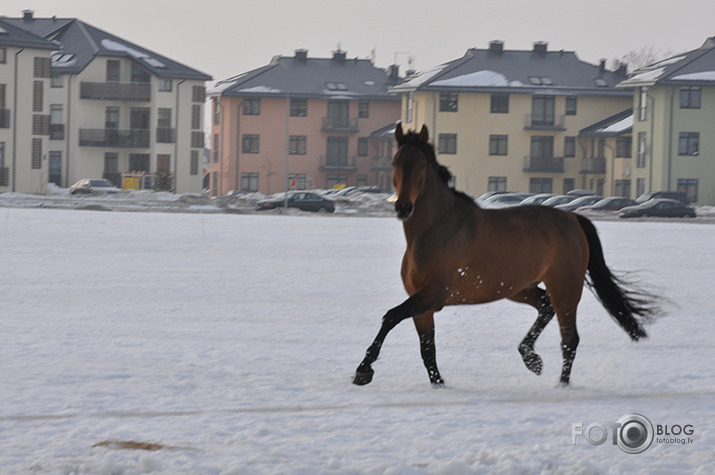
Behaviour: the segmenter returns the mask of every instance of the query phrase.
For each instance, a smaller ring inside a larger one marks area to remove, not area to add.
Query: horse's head
[[[425,185],[429,166],[436,161],[433,148],[428,142],[429,136],[427,128],[424,124],[419,134],[412,131],[405,134],[402,129],[401,124],[397,124],[395,133],[398,149],[393,160],[393,181],[396,191],[397,199],[395,203],[395,209],[399,219],[406,221],[413,215],[416,201],[423,192]]]

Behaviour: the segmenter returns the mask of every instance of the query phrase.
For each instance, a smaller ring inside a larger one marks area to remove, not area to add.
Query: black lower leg
[[[554,315],[554,310],[547,295],[545,293],[540,300],[540,304],[538,308],[539,314],[536,320],[525,337],[520,344],[518,349],[527,368],[539,376],[543,369],[543,362],[540,356],[534,350],[535,342]]]
[[[435,387],[444,387],[444,381],[441,376],[437,367],[436,360],[436,349],[434,337],[434,331],[421,333],[419,336],[420,338],[420,345],[421,355],[431,383]]]
[[[563,364],[560,383],[565,386],[569,384],[570,380],[570,376],[577,349],[579,342],[579,335],[575,333],[567,342],[562,342],[562,346]]]

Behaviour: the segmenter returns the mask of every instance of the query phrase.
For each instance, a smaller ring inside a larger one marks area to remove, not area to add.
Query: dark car
[[[649,192],[641,194],[635,201],[639,204],[646,202],[652,199],[661,199],[659,198],[677,200],[686,205],[690,203],[690,201],[685,193],[680,192],[664,191],[660,191],[658,192]]]
[[[600,201],[605,197],[601,196],[584,196],[582,195],[573,200],[568,203],[558,205],[554,206],[559,209],[570,211],[574,211],[584,206],[592,205]]]
[[[592,205],[579,208],[579,211],[618,211],[623,208],[636,205],[637,203],[633,200],[627,198],[619,197],[608,197],[610,198],[605,198],[598,202]]]
[[[654,199],[635,206],[626,207],[620,210],[619,217],[623,218],[644,217],[697,217],[694,209],[676,200],[664,199]]]
[[[81,179],[70,187],[70,193],[73,194],[106,193],[119,193],[121,190],[113,185],[109,180],[103,179]]]
[[[333,201],[326,199],[315,193],[302,191],[288,192],[287,201],[289,208],[296,208],[304,211],[319,212],[328,212],[332,213],[335,209]],[[256,205],[256,210],[269,210],[284,207],[286,199],[285,192],[266,199],[258,201]]]
[[[568,203],[579,197],[575,195],[557,195],[548,199],[541,203],[542,205],[546,206],[555,207],[555,206]]]

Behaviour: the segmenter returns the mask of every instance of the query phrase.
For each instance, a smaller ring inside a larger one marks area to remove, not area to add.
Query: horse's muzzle
[[[398,200],[395,204],[395,208],[397,215],[400,220],[405,221],[409,219],[412,215],[414,211],[414,205],[409,201],[403,204],[402,205]]]

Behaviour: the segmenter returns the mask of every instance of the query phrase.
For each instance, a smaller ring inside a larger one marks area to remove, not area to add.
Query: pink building
[[[370,60],[348,59],[343,51],[334,52],[332,58],[309,58],[306,50],[297,50],[293,57],[276,57],[266,66],[220,82],[208,94],[212,99],[212,109],[210,188],[213,196],[222,195],[232,190],[257,191],[268,194],[284,191],[287,186],[292,189],[331,188],[337,185],[375,185],[387,189],[391,187],[392,130],[400,117],[400,96],[388,92],[389,88],[399,83],[397,67],[391,67],[389,71],[375,67]]]

